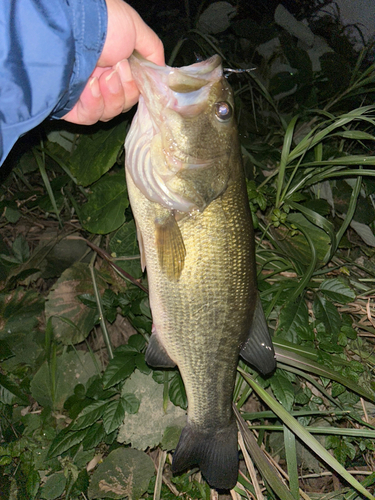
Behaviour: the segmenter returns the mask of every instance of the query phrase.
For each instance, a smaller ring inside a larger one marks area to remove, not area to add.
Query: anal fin
[[[256,294],[256,303],[252,322],[247,339],[242,347],[240,354],[243,359],[257,369],[261,374],[265,375],[273,371],[276,367],[275,353],[262,306],[259,294]]]
[[[227,427],[220,429],[216,429],[210,432],[203,431],[190,424],[186,425],[181,434],[180,439],[173,456],[172,469],[172,473],[179,473],[195,465],[198,465],[204,478],[212,488],[227,490],[234,488],[237,482],[239,461],[238,453],[237,434],[237,426],[234,419]]]
[[[169,279],[174,281],[178,280],[184,267],[186,251],[182,235],[176,220],[174,214],[170,213],[168,217],[164,219],[156,219],[155,223],[156,231],[156,245],[160,267],[166,274]]]
[[[146,363],[155,368],[172,368],[176,366],[176,364],[169,356],[167,352],[157,336],[157,333],[153,333],[150,338],[150,339],[145,355],[145,359]]]

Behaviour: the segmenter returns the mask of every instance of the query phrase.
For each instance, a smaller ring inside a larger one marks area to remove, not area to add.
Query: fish
[[[125,141],[125,165],[128,194],[136,224],[142,268],[147,270],[150,306],[153,320],[152,332],[145,356],[147,364],[156,368],[178,367],[185,386],[188,404],[187,423],[182,432],[172,460],[172,473],[177,474],[197,465],[210,487],[220,490],[232,489],[237,482],[239,461],[236,421],[232,409],[232,400],[239,355],[264,375],[275,370],[275,354],[257,289],[254,234],[235,116],[233,91],[223,73],[221,58],[217,55],[191,65],[178,68],[158,66],[134,52],[129,61],[131,72],[140,91],[138,107]]]

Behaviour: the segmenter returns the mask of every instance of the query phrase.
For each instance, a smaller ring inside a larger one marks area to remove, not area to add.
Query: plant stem
[[[99,319],[102,331],[103,337],[108,353],[109,359],[113,359],[114,355],[113,356],[113,351],[110,340],[104,316],[103,311],[100,294],[98,289],[96,280],[94,264],[96,257],[96,253],[94,253],[89,265],[90,272],[91,274],[94,291],[95,296],[99,314]]]

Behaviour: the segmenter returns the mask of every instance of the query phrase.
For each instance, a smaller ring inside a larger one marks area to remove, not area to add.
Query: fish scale
[[[201,74],[182,86],[184,90],[183,103],[189,102],[187,94],[190,85],[195,98],[199,98],[197,88],[203,90],[205,98],[194,104],[194,113],[181,107],[169,108],[170,98],[165,96],[165,110],[160,106],[157,117],[149,121],[167,130],[159,130],[154,124],[155,144],[160,144],[161,150],[150,156],[150,165],[138,165],[137,142],[147,126],[144,110],[141,124],[134,121],[126,143],[126,174],[129,197],[140,237],[142,259],[147,269],[153,325],[153,331],[145,359],[151,366],[160,367],[178,366],[185,385],[188,402],[188,420],[174,454],[172,470],[178,472],[197,464],[210,486],[221,489],[234,488],[238,472],[237,429],[231,405],[239,353],[263,372],[270,371],[275,367],[274,353],[257,292],[254,250],[254,237],[236,125],[233,119],[222,125],[217,122],[213,111],[217,101],[234,105],[231,89],[218,70],[220,60],[212,58],[199,64],[202,69]],[[152,93],[168,88],[169,71],[173,71],[174,82],[178,81],[178,69],[160,68],[134,55],[130,60],[132,70],[148,110],[152,115]],[[139,185],[139,171],[166,170],[170,158],[163,153],[171,149],[182,166],[170,185],[161,186],[165,195],[156,203],[159,187],[154,189],[148,184]],[[172,202],[164,203],[168,196],[168,189],[177,190],[169,196],[172,201],[177,194],[189,209],[185,212],[173,210]],[[213,81],[195,81],[205,77],[204,64]],[[163,85],[158,88],[154,80],[159,71]],[[189,157],[201,162],[189,168]],[[182,82],[190,68],[185,66],[181,74]],[[143,87],[149,69],[153,73]],[[158,95],[158,104],[163,103],[163,95]],[[208,142],[206,150],[201,140]],[[174,103],[179,96],[174,92]],[[166,143],[172,136],[173,144]]]

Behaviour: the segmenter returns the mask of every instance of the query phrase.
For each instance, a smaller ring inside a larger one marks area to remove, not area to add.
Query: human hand
[[[139,92],[132,76],[128,60],[133,51],[137,50],[142,56],[159,65],[165,65],[163,45],[161,41],[151,28],[147,26],[136,11],[129,5],[122,0],[106,0],[108,13],[107,37],[100,57],[95,68],[78,101],[72,109],[62,119],[77,124],[90,125],[99,121],[108,121],[119,114],[128,110],[138,101]]]

